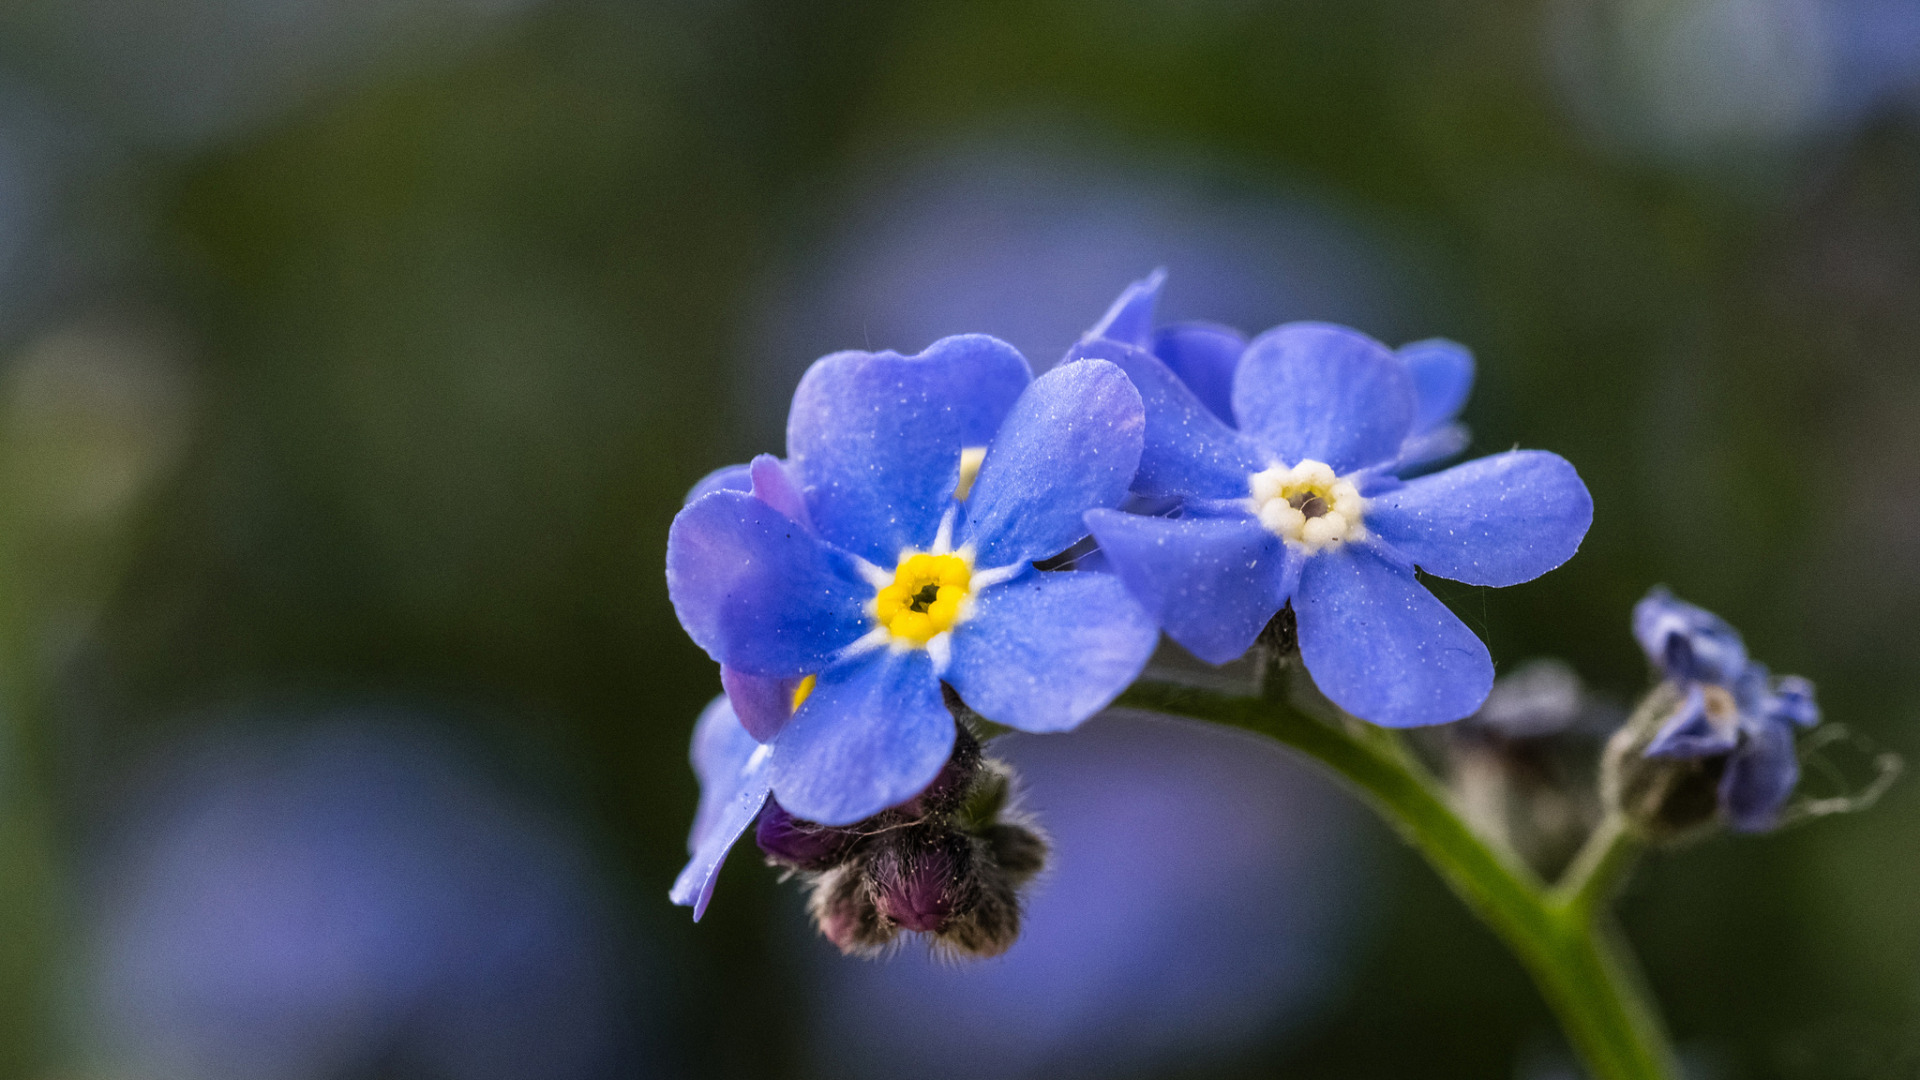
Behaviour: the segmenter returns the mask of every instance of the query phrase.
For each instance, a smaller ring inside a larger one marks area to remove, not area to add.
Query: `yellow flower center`
[[[1276,466],[1250,476],[1251,507],[1265,527],[1282,538],[1315,552],[1348,540],[1360,539],[1367,534],[1361,523],[1368,504],[1351,481],[1338,477],[1327,464],[1309,459],[1290,467]]]
[[[874,614],[878,622],[890,632],[896,643],[924,646],[933,637],[950,629],[964,617],[972,580],[972,567],[962,555],[916,553],[902,556],[892,582],[878,589],[874,603]]]

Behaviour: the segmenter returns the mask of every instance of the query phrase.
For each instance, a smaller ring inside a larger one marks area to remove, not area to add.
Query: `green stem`
[[[1552,900],[1570,915],[1591,920],[1597,912],[1602,912],[1638,856],[1640,845],[1623,816],[1616,812],[1608,815],[1595,829],[1553,889]]]
[[[1179,685],[1142,681],[1124,694],[1116,705],[1236,726],[1271,736],[1318,761],[1356,787],[1409,843],[1416,847],[1462,900],[1502,939],[1526,967],[1596,1080],[1672,1080],[1679,1074],[1663,1030],[1615,933],[1595,912],[1631,860],[1633,844],[1619,824],[1611,822],[1574,864],[1580,873],[1569,881],[1570,890],[1550,890],[1529,869],[1484,842],[1452,811],[1445,794],[1392,731],[1356,722],[1326,723],[1285,702],[1256,697],[1235,697]]]

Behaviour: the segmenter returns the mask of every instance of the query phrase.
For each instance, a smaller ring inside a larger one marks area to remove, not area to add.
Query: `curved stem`
[[[1613,812],[1605,818],[1588,838],[1553,890],[1552,899],[1571,916],[1590,919],[1609,901],[1638,856],[1641,845],[1628,826],[1624,816]]]
[[[1594,918],[1594,902],[1605,898],[1616,876],[1630,860],[1632,844],[1623,831],[1593,854],[1593,867],[1577,880],[1570,895],[1548,889],[1532,871],[1485,843],[1451,809],[1444,793],[1393,732],[1359,722],[1325,723],[1280,700],[1225,695],[1173,684],[1142,681],[1121,696],[1118,706],[1229,724],[1271,736],[1315,759],[1354,786],[1408,842],[1418,849],[1458,896],[1505,942],[1530,973],[1596,1080],[1672,1080],[1679,1075],[1664,1033],[1612,928]]]

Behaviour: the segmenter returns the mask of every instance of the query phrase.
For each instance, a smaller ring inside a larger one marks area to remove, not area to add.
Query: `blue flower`
[[[1221,664],[1242,654],[1277,612],[1292,604],[1302,658],[1320,689],[1346,710],[1375,723],[1399,727],[1457,720],[1475,711],[1492,685],[1492,662],[1482,642],[1418,581],[1414,569],[1475,585],[1504,586],[1529,581],[1572,557],[1591,523],[1592,499],[1570,463],[1548,452],[1512,450],[1411,480],[1397,477],[1418,422],[1448,413],[1449,404],[1423,405],[1413,367],[1390,349],[1357,331],[1324,323],[1291,323],[1269,331],[1250,342],[1232,371],[1231,405],[1237,428],[1221,422],[1157,356],[1111,337],[1090,337],[1071,350],[1069,358],[1099,357],[1121,365],[1138,387],[1146,407],[1145,442],[1133,490],[1140,497],[1178,500],[1177,516],[1147,516],[1095,509],[1086,520],[1114,570],[1174,639],[1204,660]],[[1109,333],[1137,325],[1124,301]],[[1462,388],[1462,379],[1430,381]]]
[[[1633,617],[1634,634],[1663,677],[1681,691],[1681,705],[1660,728],[1645,750],[1646,757],[1684,760],[1725,759],[1718,789],[1719,807],[1731,828],[1744,832],[1764,831],[1777,823],[1779,811],[1797,783],[1799,768],[1795,747],[1795,729],[1816,725],[1820,718],[1811,682],[1796,675],[1773,679],[1764,665],[1751,661],[1739,633],[1718,616],[1675,598],[1665,587],[1656,587],[1636,605]]]
[[[1244,335],[1232,328],[1209,322],[1183,322],[1155,328],[1154,313],[1165,278],[1165,270],[1159,270],[1128,287],[1083,338],[1083,343],[1105,339],[1152,353],[1224,424],[1236,426],[1231,400],[1234,372],[1248,342]],[[1474,356],[1463,346],[1440,337],[1403,345],[1394,354],[1407,369],[1415,397],[1415,415],[1394,471],[1400,474],[1450,458],[1466,448],[1470,436],[1467,428],[1456,420],[1471,391],[1475,373]]]
[[[918,355],[843,352],[816,361],[794,395],[786,462],[763,455],[742,472],[722,472],[677,516],[669,537],[667,575],[671,599],[688,634],[720,663],[739,724],[765,748],[755,772],[793,815],[826,825],[852,824],[912,797],[934,779],[952,749],[956,733],[941,684],[987,718],[1026,731],[1060,731],[1075,726],[1111,701],[1142,668],[1158,637],[1152,621],[1117,580],[1102,574],[1038,572],[1033,565],[1086,535],[1085,511],[1120,504],[1138,464],[1144,423],[1143,404],[1122,370],[1100,360],[1065,364],[1034,381],[1018,352],[993,338],[971,335],[944,339]],[[674,891],[676,902],[696,904],[711,882],[695,874]]]

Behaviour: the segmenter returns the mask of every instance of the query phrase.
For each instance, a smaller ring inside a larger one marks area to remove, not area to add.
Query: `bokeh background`
[[[1911,0],[1123,0],[889,4],[850,0],[17,0],[0,7],[0,1073],[91,1080],[690,1077],[1521,1077],[1569,1076],[1549,1018],[1514,963],[1362,809],[1283,754],[1233,736],[1123,718],[1005,746],[1061,848],[1024,942],[1002,962],[955,968],[909,948],[884,968],[838,961],[807,931],[796,892],[740,856],[699,927],[665,901],[696,800],[685,740],[718,677],[673,622],[661,571],[667,523],[694,479],[779,443],[786,398],[809,359],[840,347],[917,349],[947,332],[992,331],[1047,366],[1128,280],[1167,266],[1166,313],[1259,328],[1300,317],[1347,320],[1391,342],[1446,334],[1477,350],[1476,448],[1552,447],[1579,465],[1598,510],[1582,555],[1536,584],[1443,592],[1506,666],[1552,654],[1622,702],[1647,679],[1625,625],[1631,602],[1656,581],[1735,620],[1763,660],[1816,679],[1830,719],[1920,757],[1920,5]],[[1622,906],[1651,982],[1700,1077],[1850,1080],[1920,1073],[1920,786],[1903,785],[1871,813],[1651,858]]]

